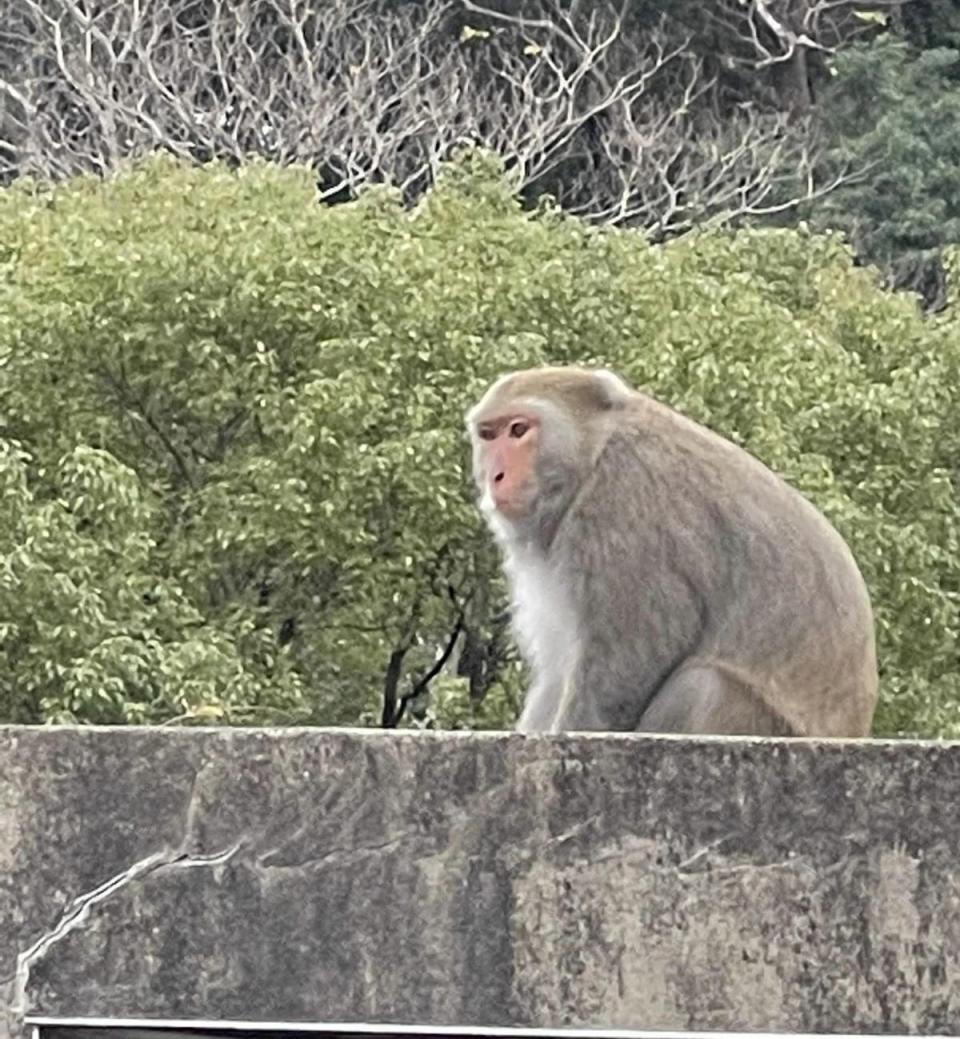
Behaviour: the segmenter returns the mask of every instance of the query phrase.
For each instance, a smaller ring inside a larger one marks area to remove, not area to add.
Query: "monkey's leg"
[[[637,720],[636,676],[625,677],[625,670],[611,657],[592,659],[588,658],[577,663],[576,669],[569,674],[553,704],[551,732],[618,732],[634,730]]]
[[[767,704],[761,691],[749,683],[720,668],[708,665],[690,665],[682,667],[666,680],[645,710],[637,726],[637,731],[690,734],[791,736],[799,735],[786,720]]]

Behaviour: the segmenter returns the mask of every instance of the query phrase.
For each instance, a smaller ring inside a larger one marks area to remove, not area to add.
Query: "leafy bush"
[[[0,194],[0,475],[0,638],[7,661],[0,709],[6,717],[126,721],[189,717],[355,724],[375,722],[407,697],[407,716],[440,724],[504,725],[512,719],[521,676],[505,630],[496,555],[473,507],[462,424],[464,406],[503,369],[550,361],[604,363],[755,452],[813,498],[848,538],[871,586],[877,614],[883,687],[878,733],[960,734],[956,639],[958,627],[957,379],[960,348],[953,316],[924,320],[911,300],[883,292],[836,238],[789,230],[703,235],[656,248],[632,232],[592,229],[544,204],[535,214],[521,211],[489,157],[473,154],[448,167],[437,188],[411,213],[389,189],[374,190],[353,205],[321,207],[307,172],[266,166],[190,168],[154,158],[105,183],[86,178],[55,188],[22,183]]]
[[[245,659],[234,636],[206,622],[199,610],[187,601],[177,583],[150,566],[155,543],[149,532],[150,515],[137,475],[107,452],[80,444],[61,460],[56,472],[57,497],[37,495],[28,485],[31,457],[10,441],[0,441],[0,488],[3,494],[3,521],[0,525],[0,635],[7,665],[0,681],[0,695],[7,717],[32,721],[39,711],[54,720],[81,717],[89,722],[145,722],[173,717],[221,718],[229,709],[242,713],[257,702],[264,669]],[[296,705],[302,698],[296,675],[289,670],[274,675],[274,699]],[[208,701],[210,689],[217,689],[220,703]]]

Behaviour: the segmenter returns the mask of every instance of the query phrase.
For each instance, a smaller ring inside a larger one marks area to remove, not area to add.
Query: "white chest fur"
[[[506,569],[511,587],[513,603],[513,625],[520,648],[533,672],[533,685],[528,696],[527,710],[537,710],[531,701],[536,698],[547,698],[553,711],[558,707],[569,675],[574,665],[578,649],[576,613],[561,575],[537,552],[519,550],[515,546],[506,559]]]

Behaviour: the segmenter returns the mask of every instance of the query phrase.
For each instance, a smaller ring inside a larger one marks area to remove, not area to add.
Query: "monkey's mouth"
[[[487,483],[484,487],[478,503],[482,513],[487,516],[498,515],[506,519],[513,520],[521,518],[531,508],[526,496],[516,494],[502,497],[495,497],[493,484]]]
[[[515,521],[522,519],[526,514],[526,510],[518,503],[514,500],[496,502],[493,507],[495,512],[506,520]]]

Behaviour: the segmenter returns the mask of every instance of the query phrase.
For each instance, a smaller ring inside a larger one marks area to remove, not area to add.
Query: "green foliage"
[[[918,52],[902,40],[888,34],[841,51],[834,62],[834,77],[822,100],[825,124],[833,144],[828,154],[828,165],[838,170],[845,167],[863,174],[816,205],[810,218],[817,227],[844,230],[861,260],[882,267],[894,285],[918,291],[933,305],[943,300],[940,256],[943,246],[960,240],[960,51],[941,46]]]
[[[61,459],[51,479],[55,493],[39,492],[30,484],[31,457],[14,441],[0,440],[0,486],[3,504],[0,525],[0,644],[7,665],[0,681],[0,699],[7,719],[22,722],[83,719],[94,722],[148,722],[177,717],[229,718],[232,711],[244,712],[257,701],[260,682],[272,677],[277,701],[296,705],[302,698],[295,675],[276,671],[270,675],[245,655],[230,634],[209,624],[172,579],[158,574],[150,561],[156,545],[150,533],[152,515],[136,473],[105,451],[80,444]]]
[[[954,0],[911,0],[896,12],[897,20],[901,35],[915,46],[924,49],[939,47],[960,48],[960,10]]]
[[[836,238],[786,230],[707,235],[655,248],[634,233],[596,230],[546,207],[523,213],[488,157],[467,154],[412,213],[385,188],[339,208],[318,207],[307,173],[261,165],[193,169],[155,158],[106,183],[87,178],[54,189],[23,183],[0,194],[0,434],[6,438],[0,473],[0,631],[7,660],[0,709],[6,717],[153,721],[178,717],[377,724],[385,696],[397,702],[425,684],[440,652],[455,647],[446,668],[406,707],[405,724],[503,726],[512,718],[522,675],[504,633],[496,556],[473,507],[462,428],[462,411],[489,380],[507,368],[545,362],[603,362],[752,450],[814,498],[850,541],[875,595],[883,673],[878,733],[960,734],[957,668],[958,510],[953,467],[960,441],[957,401],[960,346],[953,316],[925,322],[910,300],[882,292]]]

